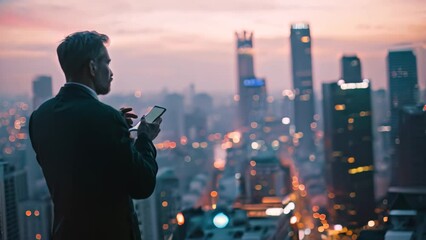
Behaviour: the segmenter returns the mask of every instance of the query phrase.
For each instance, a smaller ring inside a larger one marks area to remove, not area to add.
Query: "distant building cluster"
[[[29,117],[33,109],[35,109],[46,100],[52,97],[52,81],[50,77],[46,76],[39,76],[33,80],[33,97],[32,106],[25,100],[10,100],[2,99],[0,109],[0,222],[0,239],[4,240],[25,239],[49,239],[51,229],[53,213],[53,207],[41,169],[38,165],[28,135],[28,129]]]

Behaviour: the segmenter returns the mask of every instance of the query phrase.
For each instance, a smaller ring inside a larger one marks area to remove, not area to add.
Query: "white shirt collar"
[[[72,84],[81,86],[85,88],[91,96],[98,100],[99,100],[99,99],[95,91],[89,87],[83,84],[75,82],[68,82],[64,84],[67,85],[72,85]]]

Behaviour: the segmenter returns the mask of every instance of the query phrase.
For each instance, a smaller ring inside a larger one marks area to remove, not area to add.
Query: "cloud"
[[[156,34],[162,34],[166,32],[164,29],[158,28],[130,28],[132,27],[127,28],[117,27],[117,29],[115,29],[114,28],[113,33],[121,35],[137,35]]]
[[[154,1],[156,0],[150,0],[142,2],[125,1],[125,4],[129,7],[128,10],[132,10],[140,12],[169,11],[188,12],[188,11],[197,12],[230,12],[239,11],[239,12],[250,11],[282,10],[291,10],[303,8],[305,6],[295,3],[285,4],[277,2],[260,2],[255,0],[251,0],[215,1],[204,1],[182,0],[178,1],[172,0]]]
[[[37,14],[34,14],[26,12],[25,9],[17,9],[8,6],[0,8],[0,24],[3,28],[8,26],[20,28],[36,28],[40,26],[44,26],[50,28],[54,26],[52,22],[48,21],[38,17]]]

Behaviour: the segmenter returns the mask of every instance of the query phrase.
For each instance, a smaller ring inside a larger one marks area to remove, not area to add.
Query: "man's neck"
[[[98,99],[97,93],[91,88],[85,84],[78,82],[71,82],[69,81],[64,84],[66,85],[78,85],[84,87],[88,92],[88,93],[96,99]]]
[[[93,89],[94,89],[94,86],[93,81],[86,76],[76,76],[72,77],[68,77],[66,78],[66,82],[73,82],[85,85],[90,88]]]

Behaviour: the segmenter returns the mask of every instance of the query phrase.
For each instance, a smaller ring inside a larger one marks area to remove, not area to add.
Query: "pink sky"
[[[234,93],[236,86],[236,58],[234,32],[243,30],[254,31],[255,43],[255,68],[257,76],[266,78],[269,91],[278,92],[291,86],[289,47],[289,27],[291,23],[302,21],[311,24],[315,90],[320,91],[320,83],[335,80],[340,77],[339,58],[344,54],[357,54],[362,62],[364,77],[371,78],[375,89],[386,87],[386,55],[388,49],[409,44],[426,46],[426,0],[330,0],[326,1],[302,0],[217,0],[213,1],[183,0],[105,1],[101,3],[79,0],[52,1],[48,0],[0,0],[0,95],[31,94],[31,81],[40,74],[53,76],[54,92],[63,84],[64,79],[57,62],[55,50],[60,40],[70,33],[82,30],[95,30],[109,35],[111,39],[110,52],[115,79],[111,93],[130,93],[135,91],[152,92],[166,88],[172,91],[183,91],[191,83],[196,84],[196,90]],[[422,54],[419,83],[424,87],[426,79],[426,62]]]

